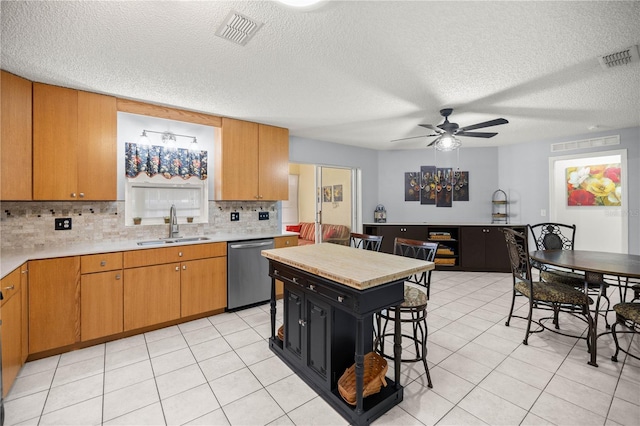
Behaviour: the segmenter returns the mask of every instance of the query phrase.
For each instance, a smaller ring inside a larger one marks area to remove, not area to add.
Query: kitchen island
[[[402,400],[404,391],[400,383],[401,334],[399,321],[395,321],[394,354],[394,380],[387,378],[387,384],[380,392],[363,399],[363,366],[365,353],[373,350],[373,314],[383,309],[401,304],[404,299],[404,280],[410,275],[434,269],[434,263],[333,244],[324,244],[266,250],[261,254],[269,260],[269,274],[272,280],[271,315],[271,336],[269,343],[270,349],[352,425],[369,424]],[[338,393],[338,379],[355,362],[356,406],[348,405]],[[276,280],[284,281],[283,340],[276,336]]]

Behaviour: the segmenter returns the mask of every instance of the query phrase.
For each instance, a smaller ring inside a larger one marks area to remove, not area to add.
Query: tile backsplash
[[[151,225],[125,226],[124,201],[108,202],[61,202],[2,202],[0,206],[0,237],[2,250],[31,249],[78,243],[89,243],[102,241],[111,242],[126,240],[152,239],[166,237],[169,225]],[[209,201],[209,223],[180,224],[180,234],[186,236],[226,234],[256,234],[277,232],[279,228],[279,216],[278,203],[266,201],[258,202],[231,202]],[[72,230],[54,230],[54,218],[72,218]],[[258,221],[258,211],[269,211],[269,220]],[[230,214],[233,210],[240,212],[240,221],[230,222]]]

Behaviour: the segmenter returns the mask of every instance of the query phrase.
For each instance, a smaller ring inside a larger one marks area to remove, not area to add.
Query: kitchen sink
[[[169,244],[189,242],[202,241],[206,241],[211,238],[205,237],[186,237],[184,238],[165,238],[156,240],[152,240],[144,241],[137,242],[137,245],[142,246],[164,245]]]

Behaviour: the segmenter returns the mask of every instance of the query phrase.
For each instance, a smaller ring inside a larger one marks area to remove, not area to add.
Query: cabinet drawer
[[[291,270],[286,267],[280,265],[274,266],[274,264],[270,262],[270,276],[271,276],[284,282],[296,285],[302,287],[306,286],[306,279],[303,278],[298,274]]]
[[[274,238],[275,246],[275,248],[282,248],[286,247],[297,246],[298,244],[298,236],[281,236],[283,237],[278,237]]]
[[[342,292],[337,289],[330,288],[322,284],[319,284],[311,280],[307,280],[307,289],[312,293],[318,296],[322,299],[331,301],[336,302],[344,306],[349,309],[353,308],[354,304],[354,298],[346,292]]]
[[[168,247],[129,251],[124,253],[124,268],[131,268],[177,262],[187,260],[192,260],[204,258],[226,256],[226,243],[211,243],[209,244],[202,244]]]
[[[123,265],[123,254],[119,252],[117,253],[108,253],[92,255],[86,255],[81,257],[81,274],[110,271],[115,270],[122,269]]]
[[[1,280],[0,287],[3,295],[3,299],[0,306],[4,305],[14,294],[19,294],[21,287],[21,275],[20,268],[18,268]]]

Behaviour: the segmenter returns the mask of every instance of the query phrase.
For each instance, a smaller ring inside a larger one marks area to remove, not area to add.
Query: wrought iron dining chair
[[[616,327],[619,325],[623,325],[628,327],[629,331],[618,331],[622,333],[640,333],[640,302],[632,302],[630,303],[617,303],[613,308],[616,314],[616,321],[611,328],[612,334],[616,348],[615,354],[611,357],[612,361],[617,362],[618,353],[621,351],[634,358],[640,360],[640,357],[632,354],[620,346],[617,334]]]
[[[381,244],[383,239],[383,236],[372,235],[356,233],[350,233],[350,246],[356,248],[373,251],[380,251]]]
[[[415,358],[402,358],[400,362],[422,362],[424,367],[429,387],[433,387],[426,358],[427,354],[427,340],[428,332],[426,319],[427,315],[427,306],[431,281],[431,270],[407,277],[404,287],[404,301],[401,305],[376,313],[376,325],[378,330],[375,341],[375,350],[382,356],[389,359],[394,359],[393,355],[385,354],[385,339],[394,337],[394,332],[387,332],[387,326],[389,322],[395,322],[396,309],[400,310],[400,324],[411,324],[411,334],[402,333],[402,337],[413,341],[415,350]],[[394,243],[394,254],[407,257],[433,262],[438,248],[438,243],[407,239],[395,238]]]
[[[528,236],[526,232],[521,233],[509,228],[503,229],[507,246],[513,279],[513,291],[511,307],[505,326],[509,326],[512,317],[527,319],[527,324],[525,336],[523,343],[528,346],[528,339],[530,335],[548,329],[562,335],[573,337],[584,337],[566,334],[560,331],[558,316],[560,312],[565,312],[573,315],[585,321],[588,325],[588,333],[586,338],[588,349],[590,349],[590,337],[594,331],[593,326],[594,322],[590,314],[589,305],[594,302],[587,294],[571,286],[554,282],[536,281],[532,280],[531,265],[528,250]],[[513,314],[516,295],[526,296],[529,300],[527,317],[520,317]],[[541,328],[531,331],[534,309],[552,311],[553,317],[539,319],[535,321]],[[544,323],[547,319],[551,319],[555,330],[549,329]]]
[[[574,250],[576,225],[570,225],[559,223],[547,223],[529,225],[537,250]],[[568,285],[580,289],[584,289],[585,281],[585,274],[570,270],[566,270],[548,265],[533,262],[532,266],[540,271],[539,275],[542,281]],[[602,296],[606,300],[607,306],[604,316],[606,328],[610,328],[606,313],[610,308],[611,304],[607,294],[608,285],[605,283],[591,283],[587,284],[589,293],[599,292],[602,284],[603,288]]]

